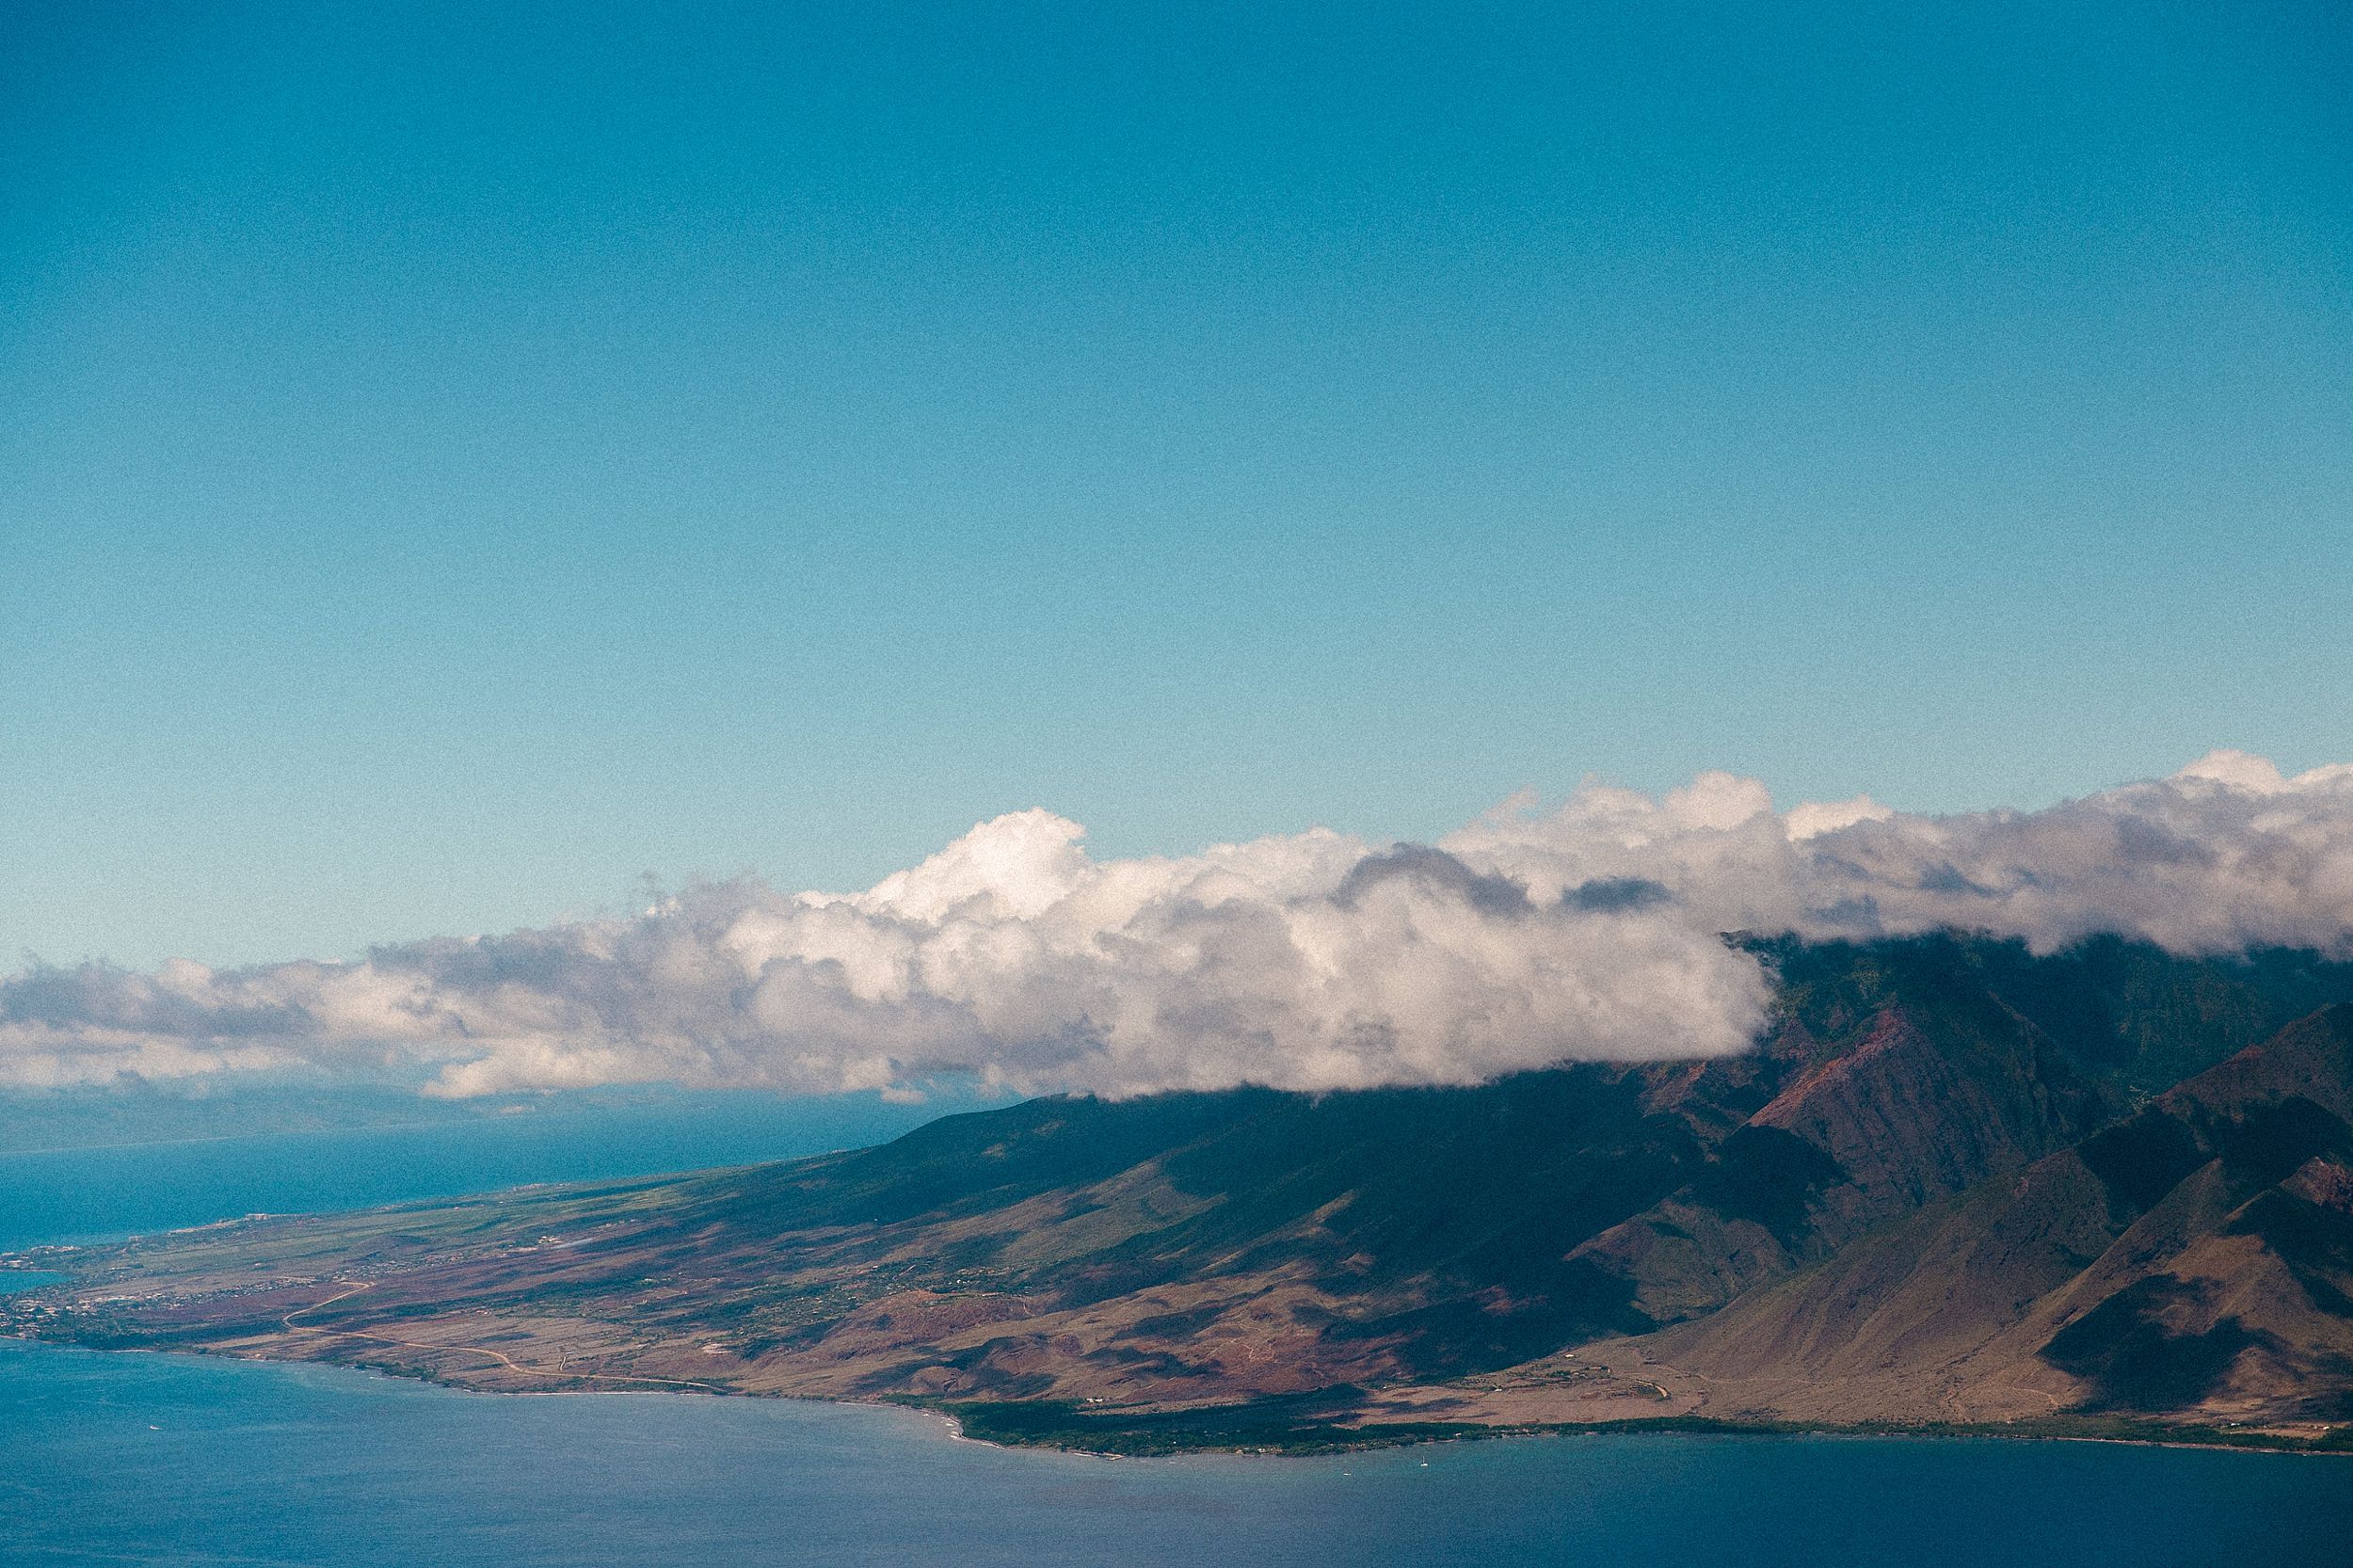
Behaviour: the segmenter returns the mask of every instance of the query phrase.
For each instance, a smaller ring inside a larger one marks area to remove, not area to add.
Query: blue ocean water
[[[235,1129],[286,1110],[279,1100],[151,1110],[146,1124],[203,1130],[207,1135],[96,1142],[93,1145],[23,1149],[8,1119],[33,1120],[19,1102],[0,1101],[0,1249],[168,1229],[248,1214],[322,1211],[466,1193],[533,1182],[625,1177],[796,1157],[886,1141],[965,1102],[891,1105],[871,1096],[798,1099],[754,1094],[697,1094],[649,1090],[618,1099],[583,1095],[543,1096],[499,1105],[497,1112],[463,1114],[412,1099],[414,1122],[240,1132]],[[120,1116],[93,1136],[106,1138],[126,1128]],[[326,1113],[353,1114],[355,1107],[326,1103]],[[366,1112],[381,1116],[388,1107],[371,1102]]]
[[[2004,1568],[2291,1568],[2344,1564],[2353,1535],[2353,1462],[2306,1457],[2064,1444],[1626,1435],[1449,1445],[1309,1459],[1103,1460],[955,1442],[930,1417],[890,1410],[670,1395],[510,1396],[470,1394],[341,1369],[0,1345],[0,1560],[26,1568],[89,1563],[547,1568],[952,1563],[974,1565],[1291,1565],[1565,1564],[1789,1568],[1999,1564]]]

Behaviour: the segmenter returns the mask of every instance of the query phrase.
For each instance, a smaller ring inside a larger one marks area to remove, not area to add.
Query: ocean
[[[698,1093],[649,1088],[531,1096],[454,1106],[406,1096],[243,1096],[210,1102],[168,1101],[97,1119],[88,1100],[57,1106],[33,1096],[0,1096],[0,1252],[43,1242],[146,1233],[246,1215],[333,1210],[468,1193],[533,1182],[618,1178],[792,1158],[884,1142],[948,1111],[979,1103],[958,1097],[925,1106],[889,1104],[872,1095],[794,1099],[752,1093]],[[296,1106],[314,1125],[272,1126],[294,1117]]]
[[[2353,1461],[2075,1443],[1640,1435],[1512,1440],[1300,1459],[1215,1456],[1115,1461],[956,1442],[930,1416],[887,1409],[668,1395],[516,1396],[471,1394],[344,1369],[0,1344],[0,1560],[23,1568],[91,1563],[471,1568],[905,1564],[1257,1565],[1594,1564],[1598,1568],[2002,1564],[2006,1568],[2270,1568],[2344,1564],[2353,1534]]]

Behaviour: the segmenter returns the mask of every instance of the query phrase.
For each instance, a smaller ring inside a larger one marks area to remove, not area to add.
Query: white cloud
[[[1785,830],[1794,843],[1863,822],[1883,822],[1895,816],[1893,809],[1879,803],[1866,793],[1845,801],[1825,803],[1801,803],[1791,809],[1784,819]]]
[[[1522,794],[1433,846],[1375,846],[1321,829],[1168,858],[1095,860],[1078,824],[1038,809],[1000,817],[862,894],[780,894],[753,880],[696,888],[634,919],[386,948],[359,965],[296,963],[221,974],[178,960],[151,974],[39,968],[0,984],[0,1082],[53,1083],[294,1066],[352,1071],[408,1065],[451,1095],[644,1080],[894,1093],[952,1070],[1024,1091],[1066,1088],[1115,1095],[1252,1082],[1304,1089],[1468,1081],[1560,1060],[1710,1056],[1742,1048],[1763,1015],[1769,979],[1719,934],[1740,930],[1861,938],[1949,926],[2016,936],[2045,951],[2096,932],[2119,932],[2189,952],[2280,944],[2353,952],[2353,765],[2284,777],[2264,759],[2217,751],[2173,776],[2035,811],[1913,817],[1861,798],[1776,811],[1758,782],[1712,772],[1660,798],[1591,782],[1549,811]]]

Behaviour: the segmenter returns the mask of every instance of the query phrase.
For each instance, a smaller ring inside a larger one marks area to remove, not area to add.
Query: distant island
[[[1118,1452],[1311,1448],[1590,1426],[1962,1431],[2353,1449],[2353,966],[2290,950],[2200,960],[2110,937],[2041,957],[2012,941],[1948,935],[1855,945],[1745,938],[1778,976],[1773,1023],[1753,1053],[1704,1061],[1565,1066],[1471,1087],[1298,1095],[1249,1089],[1110,1101],[1058,1097],[940,1120],[883,1147],[682,1177],[559,1187],[328,1216],[257,1218],[98,1247],[39,1247],[4,1260],[65,1281],[0,1300],[8,1334],[68,1343],[346,1363],[502,1392],[661,1389],[914,1403],[955,1418],[971,1436]]]

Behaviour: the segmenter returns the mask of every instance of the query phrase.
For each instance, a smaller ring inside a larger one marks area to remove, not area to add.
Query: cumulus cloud
[[[1321,829],[1167,858],[1096,860],[1076,824],[1039,809],[1000,817],[861,894],[780,893],[753,880],[697,887],[633,918],[384,949],[355,964],[297,963],[220,973],[178,961],[152,973],[40,967],[0,983],[0,1082],[56,1083],[293,1066],[422,1072],[449,1096],[635,1080],[897,1093],[952,1072],[1020,1092],[1063,1088],[1112,1095],[1252,1083],[1304,1089],[1469,1081],[1563,1060],[1637,1060],[1723,1054],[1747,1046],[1765,1014],[1770,977],[1726,932],[1864,937],[1950,927],[2015,936],[2044,952],[2106,931],[2196,953],[2289,944],[2353,953],[2353,765],[2286,776],[2264,759],[2218,751],[2176,775],[2036,811],[1931,817],[1897,813],[1865,797],[1778,811],[1759,782],[1713,772],[1660,797],[1592,782],[1551,809],[1522,795],[1433,845],[1375,845]]]

